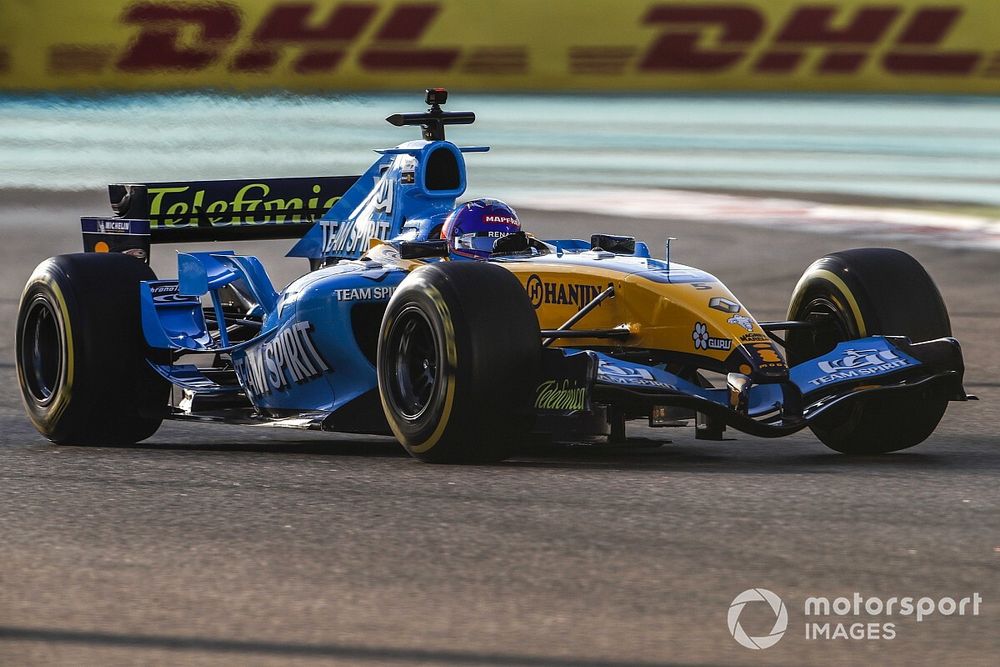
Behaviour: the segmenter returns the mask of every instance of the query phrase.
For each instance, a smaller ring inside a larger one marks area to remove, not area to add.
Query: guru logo
[[[731,349],[732,341],[728,338],[717,338],[709,336],[707,324],[701,322],[696,322],[692,335],[695,349],[712,350],[721,350],[725,351]]]

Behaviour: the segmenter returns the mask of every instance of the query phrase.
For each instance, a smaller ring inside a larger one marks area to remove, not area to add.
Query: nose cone
[[[635,298],[633,312],[646,314],[646,321],[641,331],[650,338],[648,347],[669,349],[710,358],[722,363],[728,371],[749,376],[756,383],[780,382],[787,379],[788,370],[782,354],[748,310],[718,281],[712,281],[664,285],[638,277],[634,282],[639,291],[630,296]],[[644,301],[648,306],[638,305]]]

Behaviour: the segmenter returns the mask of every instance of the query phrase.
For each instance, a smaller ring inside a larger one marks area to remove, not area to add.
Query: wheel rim
[[[804,354],[802,358],[791,359],[795,364],[827,354],[835,348],[837,344],[857,337],[855,330],[843,309],[826,296],[815,296],[802,311],[803,315],[799,318],[813,324],[812,330],[801,332],[801,339],[797,339],[793,345],[798,354]],[[820,417],[823,423],[842,425],[860,418],[863,408],[860,404],[854,403],[846,408],[834,407],[832,412]],[[814,430],[818,427],[822,427],[822,423],[814,422],[812,426]]]
[[[32,399],[40,405],[47,405],[56,394],[61,383],[62,371],[62,344],[59,325],[55,311],[46,299],[38,297],[30,305],[24,318],[21,333],[20,360],[25,386]]]
[[[819,296],[812,299],[802,311],[804,315],[799,318],[813,324],[811,331],[799,337],[795,346],[800,354],[804,354],[803,359],[811,359],[827,353],[834,349],[838,343],[854,338],[851,325],[846,319],[843,310],[826,297]]]
[[[393,323],[388,336],[386,348],[390,355],[389,368],[388,396],[395,411],[407,420],[419,419],[431,404],[436,391],[441,373],[437,338],[428,319],[418,308],[412,306],[402,310]]]

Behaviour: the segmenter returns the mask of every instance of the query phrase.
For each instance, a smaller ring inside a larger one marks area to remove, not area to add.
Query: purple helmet
[[[452,253],[464,257],[475,259],[488,259],[492,252],[495,240],[521,230],[521,226],[514,210],[504,202],[492,199],[476,199],[458,206],[447,218],[442,228],[441,237],[449,240],[449,247]]]

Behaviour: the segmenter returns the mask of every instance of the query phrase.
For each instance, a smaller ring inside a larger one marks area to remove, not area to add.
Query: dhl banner
[[[844,91],[997,94],[1000,90],[1000,0],[526,0],[137,0],[1,0],[0,5],[0,91],[223,89],[236,91],[283,90],[297,91],[402,90],[444,85],[461,90],[656,91],[711,90],[780,91]]]

